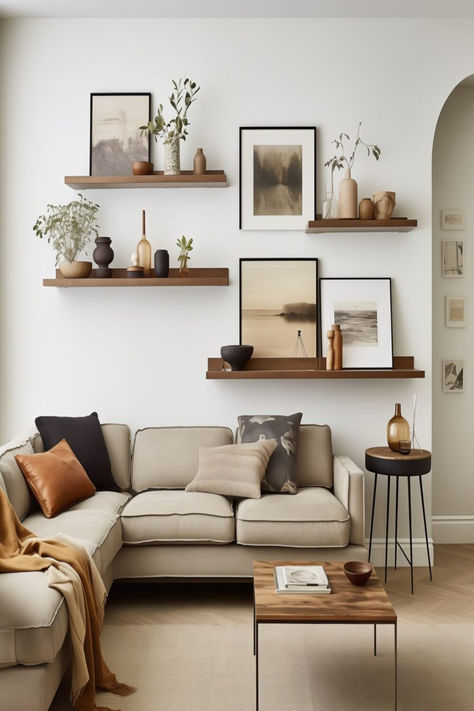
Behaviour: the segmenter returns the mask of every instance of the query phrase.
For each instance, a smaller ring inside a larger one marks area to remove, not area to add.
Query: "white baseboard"
[[[412,542],[413,552],[413,565],[418,567],[427,567],[428,563],[425,538],[413,538]],[[377,567],[384,567],[385,553],[385,539],[379,538],[373,538],[372,543],[371,562]],[[389,538],[388,543],[388,564],[391,568],[394,564],[394,538]],[[397,567],[408,567],[408,563],[400,549],[398,549],[397,556]],[[400,544],[404,549],[408,557],[410,556],[409,539],[405,538],[398,538]],[[433,540],[428,538],[431,564],[433,565],[434,556],[433,545]],[[365,545],[369,548],[369,540],[366,538]]]
[[[432,535],[435,543],[460,544],[474,544],[474,515],[462,515],[460,516],[432,516]]]

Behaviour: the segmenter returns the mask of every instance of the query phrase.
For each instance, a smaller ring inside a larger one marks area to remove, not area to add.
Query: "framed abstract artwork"
[[[315,218],[316,166],[316,127],[240,127],[240,172],[239,181],[240,195],[239,228],[245,230],[304,230],[307,222]]]
[[[343,339],[343,368],[377,369],[393,367],[391,291],[391,278],[321,278],[320,283],[321,335],[322,355],[326,357],[327,341],[326,334],[333,324],[340,324]]]
[[[464,211],[460,209],[448,209],[446,208],[441,211],[441,229],[446,230],[464,230],[465,220]]]
[[[140,135],[139,126],[148,123],[150,119],[151,101],[151,93],[91,93],[90,101],[90,175],[131,175],[133,161],[150,161],[150,143],[148,134],[144,136]]]
[[[442,276],[452,278],[460,278],[464,276],[464,242],[457,240],[442,240]]]
[[[443,392],[450,393],[460,393],[464,392],[464,360],[461,358],[444,358],[442,364],[443,388]]]
[[[449,294],[445,296],[445,325],[449,328],[462,328],[467,326],[467,297],[463,294]]]
[[[277,258],[261,259],[240,259],[240,343],[253,345],[254,349],[253,355],[257,357],[317,357],[317,313],[318,260],[314,258]]]

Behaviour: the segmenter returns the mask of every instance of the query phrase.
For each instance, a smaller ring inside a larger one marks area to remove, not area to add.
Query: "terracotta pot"
[[[349,169],[345,169],[345,177],[339,182],[339,203],[338,214],[339,218],[356,219],[357,217],[357,182],[351,178],[351,173]]]
[[[375,219],[382,220],[389,220],[392,214],[396,203],[396,193],[388,191],[379,191],[373,194],[373,199],[375,206]]]
[[[152,162],[142,161],[136,161],[132,163],[132,171],[134,175],[148,175],[153,173],[154,164]]]
[[[68,262],[64,261],[59,264],[59,268],[62,274],[66,278],[86,278],[90,275],[92,268],[92,262],[86,261],[78,261]]]
[[[359,206],[359,219],[364,220],[373,220],[375,217],[375,207],[373,201],[369,198],[365,198],[360,201]]]

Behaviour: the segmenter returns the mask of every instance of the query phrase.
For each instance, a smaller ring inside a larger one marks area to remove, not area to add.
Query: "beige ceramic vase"
[[[357,182],[351,178],[351,174],[350,169],[345,169],[344,177],[339,184],[339,205],[338,214],[339,218],[356,219],[357,217]]]
[[[197,148],[196,153],[194,157],[194,164],[193,168],[194,168],[193,172],[197,175],[201,175],[206,173],[206,158],[202,148]]]
[[[375,216],[375,207],[373,201],[369,198],[363,198],[359,204],[359,219],[364,220],[373,220]]]
[[[76,261],[70,262],[64,261],[59,264],[59,268],[62,274],[66,278],[86,278],[90,275],[92,268],[92,263],[88,261]]]
[[[379,191],[373,194],[373,200],[375,207],[375,219],[380,220],[389,220],[392,214],[396,203],[396,193],[389,191]]]

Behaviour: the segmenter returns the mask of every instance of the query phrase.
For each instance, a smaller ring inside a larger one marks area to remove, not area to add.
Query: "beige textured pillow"
[[[196,491],[243,498],[261,498],[261,483],[270,458],[277,446],[276,440],[268,439],[250,443],[227,445],[212,447],[201,446],[199,450],[199,465],[198,472],[195,477],[186,488],[186,491]]]

